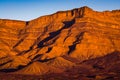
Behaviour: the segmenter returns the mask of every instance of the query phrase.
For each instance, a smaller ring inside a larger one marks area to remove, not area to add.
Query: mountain
[[[63,76],[62,75],[61,73],[65,74],[65,71],[75,72],[73,71],[78,69],[78,71],[84,69],[88,70],[89,72],[87,73],[87,71],[83,71],[86,75],[93,70],[97,71],[94,69],[93,65],[96,61],[99,64],[99,58],[104,58],[102,59],[104,63],[104,64],[100,63],[103,66],[110,64],[109,66],[113,64],[114,60],[112,61],[110,60],[114,57],[119,64],[120,59],[116,57],[117,55],[113,55],[112,54],[116,51],[119,55],[120,49],[120,10],[104,11],[103,12],[95,11],[92,9],[86,6],[82,7],[71,10],[65,11],[60,11],[53,14],[40,17],[36,19],[34,19],[30,21],[21,21],[4,19],[0,19],[0,70],[2,74],[5,72],[5,75],[9,75],[13,74],[17,76],[18,75],[34,75],[32,74],[41,75],[46,75],[50,76],[53,72],[55,76],[56,74]],[[113,69],[114,74],[119,74],[115,72],[114,73],[115,68],[118,68],[116,63],[111,69]],[[105,57],[111,54],[112,56],[109,60]],[[105,72],[109,71],[108,69],[104,69],[103,72]],[[91,78],[91,76],[90,76],[86,76],[84,77]],[[92,79],[97,77],[95,76],[93,77],[92,75]],[[89,62],[90,66],[87,66]],[[96,76],[100,78],[102,76]],[[97,73],[101,72],[99,71],[99,69]],[[77,76],[80,77],[80,75]],[[109,62],[111,63],[106,63]]]

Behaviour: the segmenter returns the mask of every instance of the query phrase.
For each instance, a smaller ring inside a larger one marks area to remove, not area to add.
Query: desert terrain
[[[86,6],[84,6],[84,7],[72,9],[72,10],[63,11],[59,11],[53,14],[39,17],[30,21],[23,21],[4,19],[0,19],[0,80],[120,80],[120,24],[120,10],[105,11],[99,12],[101,11],[96,11]]]

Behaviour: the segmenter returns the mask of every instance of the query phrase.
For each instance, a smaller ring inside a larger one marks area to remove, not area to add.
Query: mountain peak
[[[90,10],[93,10],[91,8],[87,6],[82,6],[84,7],[79,7],[82,8]]]
[[[82,6],[84,7],[76,8],[71,10],[63,11],[59,11],[56,13],[54,14],[59,14],[61,16],[67,15],[67,17],[72,17],[76,18],[83,17],[89,13],[91,13],[95,11],[93,10],[87,6]]]

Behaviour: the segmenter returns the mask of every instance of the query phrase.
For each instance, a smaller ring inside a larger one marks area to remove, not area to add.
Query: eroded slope
[[[95,11],[87,7],[82,7],[80,8],[67,11],[61,11],[51,15],[40,17],[31,21],[27,22],[22,21],[4,20],[0,19],[0,33],[1,31],[0,38],[0,70],[5,71],[8,69],[11,69],[18,73],[22,71],[26,74],[38,73],[42,74],[44,70],[45,70],[49,70],[44,73],[47,73],[48,71],[53,72],[61,72],[58,70],[64,71],[65,67],[69,65],[70,68],[77,65],[75,64],[77,63],[66,58],[60,57],[65,55],[69,56],[70,59],[74,59],[79,62],[99,57],[104,56],[115,51],[120,51],[120,11],[118,10],[101,12]],[[63,68],[60,68],[59,67],[61,66],[63,62],[65,62]],[[48,63],[52,64],[46,67],[48,68],[46,69],[45,65],[48,65]],[[57,69],[53,67],[57,67],[60,69]],[[38,64],[38,67],[35,66]],[[42,65],[43,67],[40,66]],[[19,67],[22,66],[21,68]],[[49,71],[52,70],[54,71]]]

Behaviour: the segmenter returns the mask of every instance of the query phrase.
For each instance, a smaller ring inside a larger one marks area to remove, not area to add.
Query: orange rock
[[[2,65],[1,69],[6,69],[7,67],[14,68],[18,67],[19,65],[27,65],[29,63],[34,63],[30,65],[29,66],[29,67],[22,71],[25,71],[25,73],[30,69],[30,73],[34,73],[37,69],[41,69],[42,68],[40,67],[36,68],[36,64],[40,64],[38,63],[31,62],[37,57],[35,56],[40,55],[40,61],[50,60],[67,54],[72,57],[76,58],[82,61],[85,60],[103,56],[108,54],[114,51],[120,51],[120,10],[106,11],[101,12],[97,11],[95,11],[86,6],[85,7],[77,8],[72,10],[64,11],[60,11],[50,15],[40,17],[36,19],[32,20],[28,22],[22,21],[8,20],[0,19],[0,60],[3,60],[3,63],[0,63],[0,65]],[[13,56],[19,58],[17,59],[12,58],[8,59],[6,58]],[[14,60],[10,63],[9,60]],[[5,62],[9,62],[6,65]],[[11,63],[15,65],[11,66],[10,65],[12,64]],[[5,57],[5,61],[4,63],[4,59]],[[38,73],[40,72],[42,71],[38,71]],[[43,63],[42,66],[44,67]],[[55,64],[57,64],[56,61]],[[30,68],[32,67],[34,67],[34,68]],[[47,69],[45,68],[46,69],[42,69],[43,70]],[[17,56],[22,56],[20,57]],[[46,62],[45,65],[47,64]],[[24,63],[25,60],[25,64]]]

